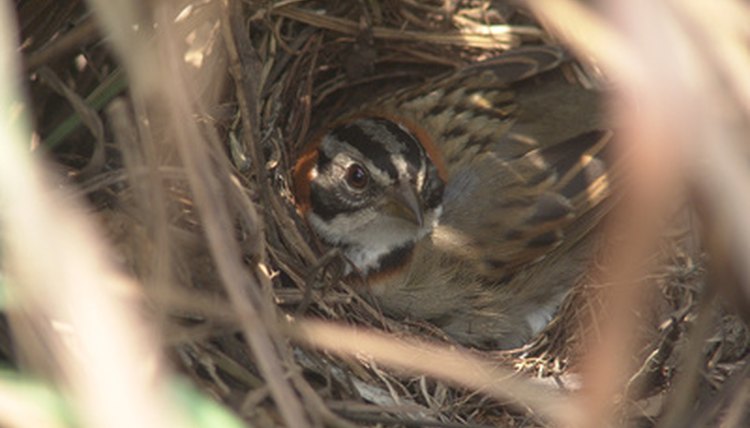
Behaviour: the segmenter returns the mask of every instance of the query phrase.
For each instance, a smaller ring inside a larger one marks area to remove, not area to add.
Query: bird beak
[[[419,201],[419,197],[414,189],[408,183],[404,184],[402,183],[392,190],[386,195],[386,201],[383,208],[384,213],[390,216],[404,220],[415,224],[421,227],[423,224],[423,211]]]

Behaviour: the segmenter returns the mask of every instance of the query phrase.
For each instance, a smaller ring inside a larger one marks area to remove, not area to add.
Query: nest
[[[555,319],[530,345],[506,352],[464,349],[428,323],[389,319],[340,280],[342,257],[319,246],[295,210],[289,175],[296,156],[319,127],[372,97],[526,44],[558,44],[530,12],[502,2],[393,0],[360,2],[175,2],[136,10],[132,18],[158,29],[134,31],[129,45],[117,37],[105,6],[94,6],[98,24],[82,2],[17,1],[36,132],[58,175],[57,183],[86,200],[113,247],[119,272],[138,279],[139,306],[153,323],[172,366],[204,393],[222,403],[253,426],[293,425],[303,420],[312,425],[359,426],[542,426],[566,420],[566,412],[544,404],[563,393],[580,394],[582,378],[597,371],[598,344],[615,342],[601,324],[611,298],[600,278],[610,263],[606,260],[566,300]],[[744,322],[723,306],[708,283],[706,260],[691,207],[681,206],[649,258],[650,274],[640,279],[635,303],[626,307],[637,323],[623,331],[622,344],[632,353],[611,374],[618,386],[608,419],[616,424],[646,426],[706,426],[738,411],[741,427],[743,399],[731,400],[734,391],[745,391],[749,339]],[[59,367],[45,360],[39,344],[7,326],[1,349],[7,361],[39,368],[60,383]],[[381,355],[366,346],[358,353],[331,346],[314,334],[323,324],[305,324],[312,318],[379,332],[362,340],[384,345]],[[501,393],[488,392],[462,370],[477,361],[501,376],[518,371]],[[423,371],[403,362],[404,354],[421,348],[435,351]],[[527,402],[529,384],[546,395],[533,403]],[[113,34],[112,44],[102,43],[103,34]]]

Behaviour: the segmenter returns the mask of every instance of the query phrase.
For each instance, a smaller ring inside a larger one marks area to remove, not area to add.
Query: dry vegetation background
[[[0,11],[0,301],[4,315],[0,328],[0,426],[39,427],[253,426],[563,427],[750,427],[748,366],[750,297],[750,10],[745,2],[728,0],[535,1],[527,3],[476,0],[216,1],[20,0],[3,2]],[[463,349],[427,325],[389,320],[338,281],[341,261],[317,247],[294,211],[289,185],[289,169],[307,135],[323,122],[388,87],[409,84],[520,45],[564,42],[582,61],[579,79],[611,92],[621,148],[629,153],[625,202],[613,221],[612,251],[567,302],[552,325],[526,348],[503,353]]]

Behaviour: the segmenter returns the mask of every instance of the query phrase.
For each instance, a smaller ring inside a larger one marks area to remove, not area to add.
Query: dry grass
[[[159,2],[26,0],[18,2],[22,63],[11,47],[2,47],[28,83],[33,129],[12,127],[21,95],[3,101],[3,138],[16,142],[0,148],[0,222],[3,232],[2,285],[6,299],[0,354],[14,369],[0,373],[0,404],[2,424],[24,427],[31,417],[50,427],[74,419],[91,426],[137,426],[228,425],[227,414],[204,411],[205,398],[180,399],[196,390],[217,401],[252,426],[576,426],[747,427],[747,330],[750,242],[747,129],[750,110],[747,9],[736,1],[631,2],[600,2],[599,12],[568,1],[535,1],[529,13],[503,2],[386,0],[350,2],[296,1],[163,1]],[[520,350],[501,353],[460,348],[428,324],[391,321],[337,280],[342,260],[318,247],[294,211],[288,173],[300,148],[321,123],[366,100],[372,90],[406,85],[523,44],[556,43],[563,39],[584,60],[587,74],[611,78],[621,146],[630,153],[627,201],[611,220],[611,250],[564,305],[558,318],[532,343]],[[69,414],[61,417],[15,387],[35,379],[62,398]],[[192,386],[174,385],[176,377],[189,378]],[[18,148],[34,144],[33,158]]]

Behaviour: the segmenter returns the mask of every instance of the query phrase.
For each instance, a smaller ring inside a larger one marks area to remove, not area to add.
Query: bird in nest
[[[349,260],[345,273],[362,293],[374,299],[391,316],[431,321],[462,344],[504,350],[522,345],[548,324],[568,290],[581,280],[597,250],[602,220],[611,208],[612,169],[609,161],[613,136],[604,119],[601,95],[567,79],[560,68],[571,60],[561,48],[548,46],[519,48],[418,85],[387,95],[330,124],[308,143],[296,162],[293,174],[297,209],[323,244],[338,249]]]

